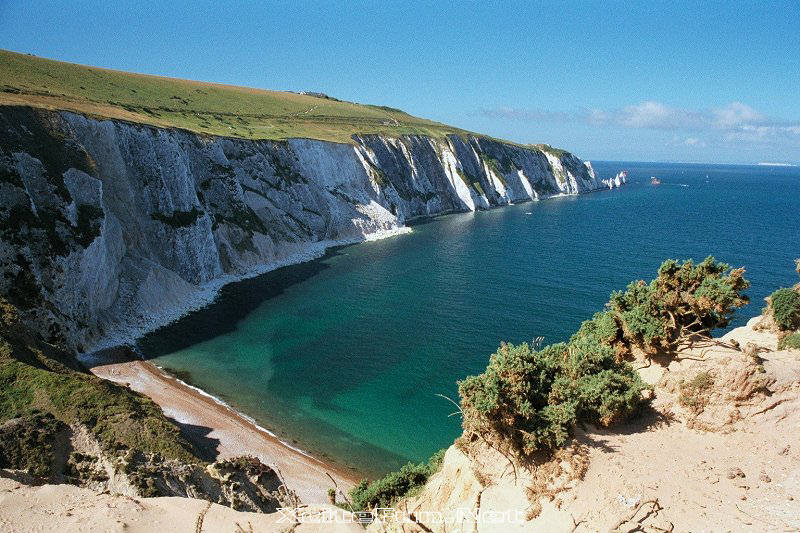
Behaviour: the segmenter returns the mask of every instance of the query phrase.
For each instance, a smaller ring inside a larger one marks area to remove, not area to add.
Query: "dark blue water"
[[[732,327],[759,313],[764,297],[776,288],[796,282],[792,259],[800,255],[800,168],[634,163],[596,163],[597,172],[605,178],[626,167],[632,180],[624,189],[522,204],[492,211],[446,216],[415,226],[412,234],[338,249],[319,260],[280,270],[224,288],[215,304],[145,338],[140,348],[158,364],[190,373],[192,383],[224,399],[297,445],[373,476],[395,468],[408,460],[423,460],[459,435],[459,419],[447,416],[455,409],[437,393],[457,398],[456,381],[483,370],[489,356],[502,341],[521,342],[543,335],[548,343],[565,339],[608,300],[609,293],[635,279],[651,279],[664,258],[701,260],[710,254],[735,266],[746,266],[752,304],[740,311]],[[663,185],[650,186],[649,176],[659,176]]]

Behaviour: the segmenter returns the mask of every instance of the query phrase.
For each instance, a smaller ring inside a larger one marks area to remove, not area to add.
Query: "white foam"
[[[236,409],[223,400],[207,392],[200,388],[190,384],[178,378],[165,373],[161,367],[156,365],[163,375],[170,379],[174,380],[201,395],[210,399],[217,404],[223,407],[229,411],[234,415],[241,418],[251,424],[258,430],[273,438],[285,446],[303,455],[312,459],[317,460],[313,455],[281,439],[278,435],[259,424],[255,419]],[[191,423],[191,420],[184,420],[185,423]]]

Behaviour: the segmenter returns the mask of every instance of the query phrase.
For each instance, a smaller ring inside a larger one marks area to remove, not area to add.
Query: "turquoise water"
[[[632,182],[623,189],[523,204],[484,212],[451,215],[415,225],[413,233],[381,241],[340,248],[315,261],[285,268],[223,288],[216,303],[144,338],[139,349],[157,364],[190,373],[191,382],[228,402],[302,448],[329,457],[366,475],[378,475],[411,460],[417,461],[450,444],[459,433],[459,418],[449,416],[454,407],[436,394],[457,398],[456,381],[483,369],[500,341],[523,342],[542,335],[547,343],[563,340],[607,301],[610,292],[637,278],[651,279],[662,260],[669,257],[701,259],[710,254],[733,265],[746,267],[753,285],[749,292],[753,303],[739,312],[734,327],[759,313],[763,297],[779,286],[796,282],[792,259],[800,255],[800,168],[788,168],[627,163],[597,163],[596,168],[603,178],[627,167]],[[661,187],[648,184],[652,174],[663,179]]]

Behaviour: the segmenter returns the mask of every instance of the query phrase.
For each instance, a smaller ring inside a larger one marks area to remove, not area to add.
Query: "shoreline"
[[[165,416],[175,421],[184,429],[203,428],[202,438],[217,442],[213,447],[218,459],[246,455],[256,456],[265,464],[276,469],[285,481],[287,486],[296,492],[304,504],[327,504],[327,489],[334,487],[328,475],[335,479],[339,489],[346,492],[361,479],[358,474],[337,464],[321,459],[286,442],[248,416],[239,412],[223,401],[166,373],[150,362],[136,359],[131,360],[98,362],[89,369],[95,375],[127,387],[148,397],[160,406]]]
[[[252,425],[257,429],[271,438],[277,440],[283,445],[300,454],[325,464],[330,464],[333,469],[337,467],[331,462],[327,463],[323,460],[319,459],[313,454],[289,443],[282,439],[279,435],[259,424],[256,419],[237,409],[225,401],[186,381],[172,374],[166,369],[149,361],[142,360],[142,363],[154,367],[151,371],[156,371],[161,374],[164,379],[173,380],[181,386],[191,390],[203,397],[208,399],[223,408],[231,412],[233,416],[237,416],[243,419]]]

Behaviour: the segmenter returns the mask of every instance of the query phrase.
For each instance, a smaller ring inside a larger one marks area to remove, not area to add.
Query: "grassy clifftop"
[[[0,105],[25,105],[55,110],[67,110],[105,118],[111,118],[163,127],[181,128],[200,133],[254,139],[282,139],[301,137],[351,143],[351,135],[376,133],[389,135],[418,134],[437,136],[465,131],[428,120],[415,117],[393,108],[352,103],[324,97],[138,74],[61,62],[8,51],[0,50]]]

